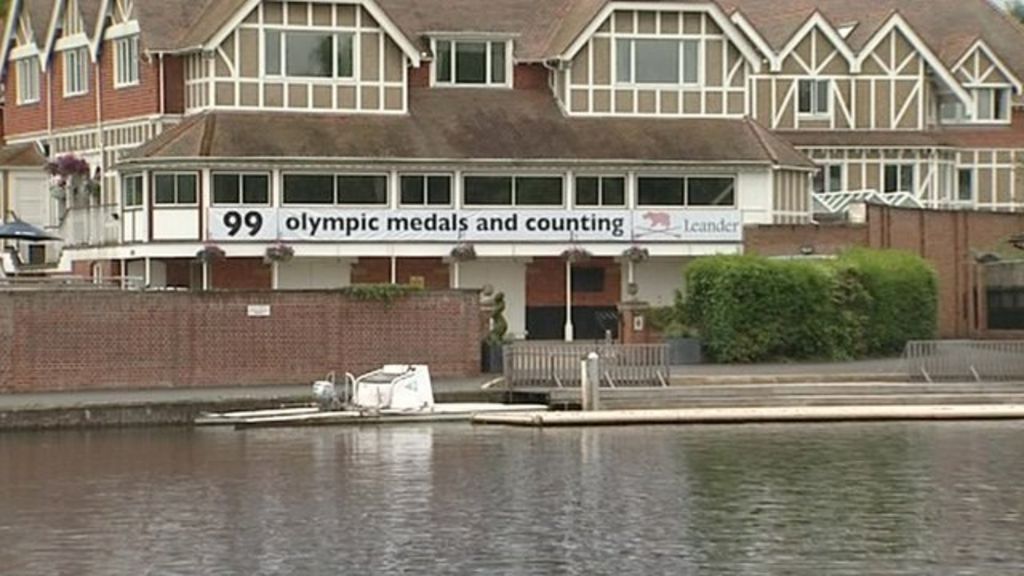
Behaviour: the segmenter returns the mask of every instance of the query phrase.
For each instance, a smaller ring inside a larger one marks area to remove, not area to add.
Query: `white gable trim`
[[[564,61],[571,61],[593,36],[606,19],[618,10],[666,12],[678,12],[682,11],[697,12],[702,12],[710,16],[739,50],[753,67],[755,73],[760,72],[762,63],[762,58],[750,43],[745,38],[717,4],[711,3],[644,2],[621,1],[617,0],[608,3],[591,21],[570,45],[568,49],[558,58]]]
[[[6,76],[7,63],[12,54],[11,43],[15,33],[16,27],[20,25],[20,15],[22,0],[11,0],[7,14],[4,29],[2,44],[0,48],[0,79]]]
[[[890,33],[899,30],[918,51],[927,63],[944,82],[947,86],[966,106],[974,106],[973,98],[956,79],[947,67],[910,26],[899,12],[894,12],[886,24],[876,31],[862,51],[857,61],[854,72],[858,73],[865,62]]]
[[[47,62],[52,52],[56,37],[57,24],[61,21],[65,9],[67,4],[67,0],[57,0],[51,13],[49,24],[47,28],[46,37],[42,45],[43,56],[44,60],[44,71]]]
[[[397,26],[377,4],[374,0],[361,0],[358,4],[368,11],[380,24],[383,29],[400,48],[411,61],[414,67],[419,67],[421,63],[421,53]],[[263,0],[248,0],[223,27],[218,30],[201,48],[207,51],[213,51],[228,37]]]
[[[953,72],[959,69],[979,50],[985,54],[1006,77],[1010,79],[1017,94],[1024,92],[1024,88],[1021,81],[987,45],[984,40],[979,38],[971,47],[967,49],[961,58],[951,68]]]
[[[111,5],[114,0],[102,0],[99,8],[99,12],[96,16],[96,24],[91,41],[91,51],[93,60],[98,62],[99,54],[99,49],[106,32],[107,23],[106,14],[111,9]]]
[[[846,60],[852,69],[858,67],[856,56],[842,37],[832,25],[820,12],[816,11],[793,36],[776,57],[772,65],[773,71],[777,72],[781,70],[785,59],[797,48],[804,39],[816,29],[822,32]]]

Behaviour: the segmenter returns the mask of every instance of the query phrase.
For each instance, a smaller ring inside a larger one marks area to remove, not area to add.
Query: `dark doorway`
[[[617,339],[619,334],[619,319],[617,309],[613,307],[573,307],[572,314],[575,340],[603,340],[606,336],[606,330],[611,332],[612,339]],[[564,340],[565,307],[545,307],[527,307],[526,316],[526,324],[529,340]]]

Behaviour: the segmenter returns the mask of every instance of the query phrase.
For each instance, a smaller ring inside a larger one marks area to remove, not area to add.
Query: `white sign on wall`
[[[654,209],[633,211],[611,210],[572,211],[552,210],[372,210],[321,208],[210,208],[209,213],[209,238],[214,241],[387,242],[704,242],[729,243],[742,241],[742,216],[739,210],[668,210]]]

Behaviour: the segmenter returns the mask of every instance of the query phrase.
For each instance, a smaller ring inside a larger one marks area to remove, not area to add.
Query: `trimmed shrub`
[[[827,359],[837,360],[898,352],[908,339],[928,338],[935,331],[936,284],[934,274],[925,262],[913,255],[865,251],[852,252],[835,261],[822,262],[773,260],[754,256],[722,256],[699,260],[687,268],[688,295],[679,308],[691,326],[699,330],[710,358],[715,361],[736,363],[778,360]]]

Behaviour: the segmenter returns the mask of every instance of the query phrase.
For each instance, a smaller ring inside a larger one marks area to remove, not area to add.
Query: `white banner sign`
[[[320,208],[210,208],[209,213],[209,238],[214,241],[372,242],[703,242],[730,243],[742,241],[742,217],[739,211],[701,210],[573,211],[525,210],[371,210]]]

